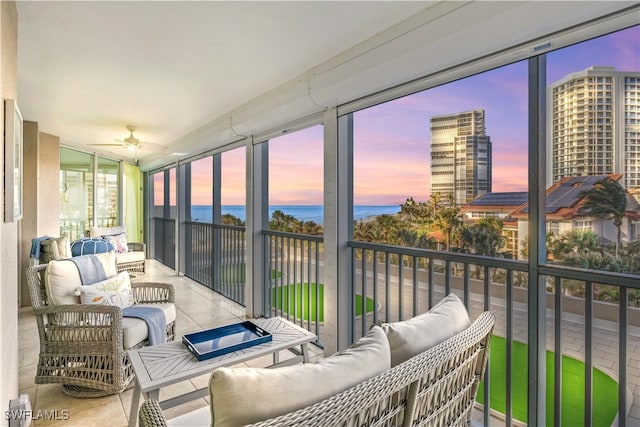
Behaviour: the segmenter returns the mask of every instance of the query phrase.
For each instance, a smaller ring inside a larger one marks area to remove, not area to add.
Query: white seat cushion
[[[365,337],[356,342],[350,349],[321,360],[317,363],[309,363],[272,369],[258,368],[219,368],[211,375],[209,385],[213,426],[234,426],[248,424],[282,415],[305,407],[341,392],[389,369],[390,365],[390,353],[387,338],[380,327],[374,326]]]
[[[116,261],[118,264],[122,263],[126,263],[139,261],[143,261],[145,258],[145,253],[141,251],[130,251],[122,253],[116,253]]]
[[[130,317],[123,317],[123,339],[125,348],[130,348],[148,338],[148,328],[146,322],[142,319]],[[176,320],[176,310],[173,303],[159,303],[157,304],[136,304],[136,306],[149,307],[154,307],[162,309],[165,315],[166,323],[168,324]]]
[[[454,294],[450,294],[427,312],[404,321],[383,324],[382,328],[387,335],[389,342],[391,354],[391,366],[393,367],[438,344],[470,326],[469,316],[463,302]]]

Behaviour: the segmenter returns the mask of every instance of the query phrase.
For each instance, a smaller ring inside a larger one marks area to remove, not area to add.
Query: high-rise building
[[[630,190],[640,190],[640,72],[616,71],[614,67],[606,66],[592,66],[585,70],[573,73],[550,85],[547,90],[547,127],[548,131],[547,156],[547,187],[564,177],[573,176],[602,175],[616,173],[622,174],[621,185]]]
[[[431,145],[431,194],[439,194],[446,199],[450,198],[459,206],[467,203],[476,197],[491,191],[492,179],[492,151],[490,137],[486,135],[485,126],[485,110],[473,110],[454,114],[431,117],[430,125]]]

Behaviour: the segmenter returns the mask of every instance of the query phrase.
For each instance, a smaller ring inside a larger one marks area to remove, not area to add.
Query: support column
[[[265,251],[262,231],[268,228],[268,141],[253,145],[253,138],[248,138],[246,148],[246,288],[245,301],[247,317],[252,318],[269,315],[268,308],[265,307]]]
[[[353,285],[351,279],[351,252],[347,245],[353,233],[353,118],[351,114],[337,118],[337,109],[333,108],[324,112],[324,271],[323,269],[325,324],[323,340],[326,355],[345,349],[353,342],[353,312],[354,302]]]
[[[212,224],[221,224],[221,153],[212,155],[212,201],[213,205],[212,220]],[[213,288],[219,290],[222,285],[221,280],[222,256],[223,258],[222,247],[221,230],[213,226],[213,243],[212,258]]]
[[[175,270],[178,275],[184,275],[186,270],[186,248],[192,245],[191,234],[187,235],[185,221],[191,221],[191,164],[187,163],[183,165],[176,164],[176,205],[176,225],[175,234],[176,238],[175,255]],[[189,258],[188,262],[192,261]]]
[[[529,208],[529,224],[528,321],[528,407],[527,424],[533,426],[545,424],[546,410],[546,291],[545,276],[540,275],[538,267],[546,262],[546,190],[545,186],[546,176],[546,121],[545,117],[546,95],[546,57],[543,55],[529,59],[529,163],[529,192],[528,196]]]

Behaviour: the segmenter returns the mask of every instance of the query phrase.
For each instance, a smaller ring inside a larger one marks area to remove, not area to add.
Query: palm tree
[[[601,250],[598,241],[598,237],[592,230],[571,230],[554,239],[553,242],[549,248],[555,260],[560,260],[570,254],[577,253],[582,254],[588,252]]]
[[[460,216],[460,210],[455,207],[442,207],[437,212],[433,224],[437,228],[445,234],[446,238],[446,250],[450,251],[451,239],[454,230],[463,224],[463,222]]]
[[[495,256],[503,245],[505,240],[502,233],[503,225],[502,220],[490,217],[481,219],[478,223],[470,226],[463,227],[460,233],[461,242],[463,249],[471,249],[473,253],[488,256]]]
[[[599,181],[589,190],[580,194],[586,199],[582,207],[584,214],[600,217],[606,220],[611,219],[614,225],[617,229],[617,234],[615,254],[618,256],[621,243],[621,229],[627,205],[627,192],[618,181],[607,179]]]
[[[280,210],[275,210],[272,215],[272,219],[270,222],[270,229],[278,231],[291,232],[296,223],[299,222],[296,218],[291,215],[286,214]]]

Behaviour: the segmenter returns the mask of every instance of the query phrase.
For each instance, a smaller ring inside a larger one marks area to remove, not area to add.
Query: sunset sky
[[[486,134],[491,137],[493,148],[493,191],[527,191],[527,61],[516,63],[376,106],[354,113],[354,205],[395,205],[403,203],[408,196],[420,201],[427,201],[429,193],[430,134],[430,117],[478,109],[485,109]],[[323,182],[322,125],[272,139],[269,148],[269,205],[321,205],[323,200]],[[636,26],[620,32],[558,50],[547,55],[547,82],[552,83],[572,72],[583,70],[594,65],[613,66],[619,71],[640,71],[640,27]],[[222,205],[243,205],[245,201],[245,149],[241,148],[222,154]],[[211,173],[207,170],[211,161],[194,162],[192,169],[192,196],[194,205],[211,205]]]

